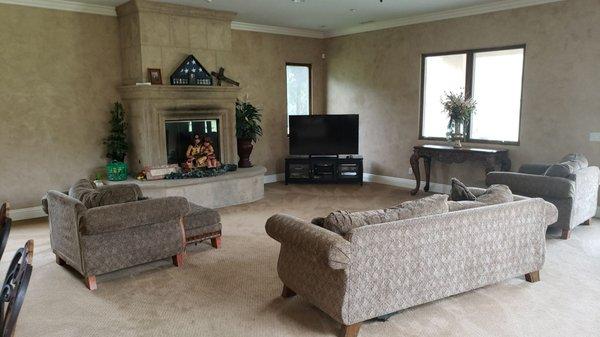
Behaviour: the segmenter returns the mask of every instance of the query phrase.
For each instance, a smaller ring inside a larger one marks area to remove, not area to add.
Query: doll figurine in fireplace
[[[194,137],[193,143],[188,147],[186,154],[188,160],[186,161],[184,169],[189,170],[196,168],[202,168],[206,167],[211,168],[216,168],[220,166],[219,162],[216,158],[214,150],[211,139],[208,137],[202,137],[197,134]]]

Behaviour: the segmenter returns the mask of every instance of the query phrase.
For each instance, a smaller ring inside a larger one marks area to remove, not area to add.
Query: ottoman
[[[220,248],[221,242],[221,229],[220,216],[218,212],[212,209],[203,207],[190,202],[189,201],[190,211],[183,219],[184,231],[185,229],[186,244],[194,244],[211,238],[211,243],[214,248]]]

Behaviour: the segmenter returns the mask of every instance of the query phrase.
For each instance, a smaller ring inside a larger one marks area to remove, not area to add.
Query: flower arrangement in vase
[[[447,92],[442,99],[442,103],[444,110],[449,116],[447,139],[453,141],[454,148],[461,148],[462,146],[461,141],[463,141],[465,136],[464,131],[469,125],[471,115],[476,112],[476,102],[471,98],[466,98],[463,92],[456,93],[452,92]]]

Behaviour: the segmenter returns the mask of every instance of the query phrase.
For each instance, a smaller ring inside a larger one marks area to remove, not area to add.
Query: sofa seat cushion
[[[444,213],[448,212],[448,207],[447,203],[448,195],[436,194],[431,196],[415,200],[405,202],[390,208],[357,212],[341,211],[336,211],[329,214],[322,223],[323,227],[338,234],[345,235],[353,229],[363,226],[374,224],[385,223],[400,220]]]
[[[449,200],[448,203],[449,212],[453,212],[463,210],[487,206],[488,204],[479,201],[469,200],[463,200],[457,201]]]
[[[190,210],[188,214],[183,219],[184,227],[187,239],[189,238],[201,235],[217,232],[222,230],[220,215],[217,211],[189,202]]]

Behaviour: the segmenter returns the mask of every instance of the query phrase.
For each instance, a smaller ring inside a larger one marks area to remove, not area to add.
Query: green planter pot
[[[112,162],[108,164],[107,165],[107,176],[109,181],[122,181],[127,180],[128,176],[128,166],[126,163],[122,162]]]

